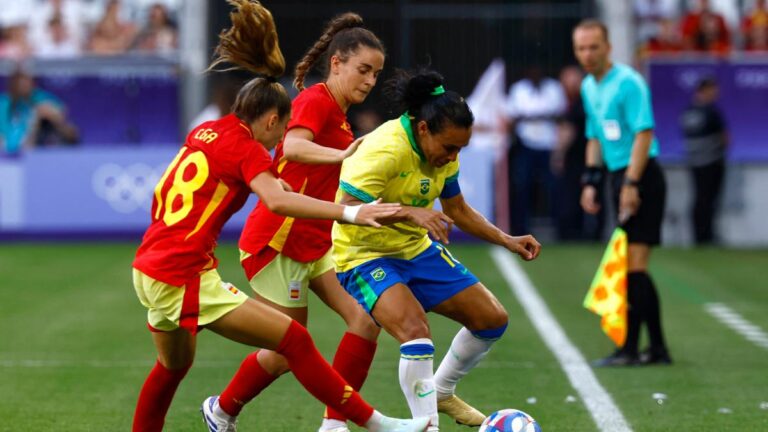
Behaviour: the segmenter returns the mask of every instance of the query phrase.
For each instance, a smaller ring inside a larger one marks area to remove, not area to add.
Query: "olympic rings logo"
[[[106,201],[112,209],[119,213],[128,214],[140,209],[147,212],[151,210],[154,188],[161,177],[166,166],[161,166],[154,168],[146,164],[138,163],[123,167],[114,163],[106,163],[99,166],[94,172],[91,179],[92,188],[96,196]]]

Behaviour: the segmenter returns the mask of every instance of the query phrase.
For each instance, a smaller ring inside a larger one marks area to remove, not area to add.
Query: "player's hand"
[[[620,194],[619,211],[619,222],[623,224],[631,217],[635,215],[637,212],[641,203],[638,187],[630,185],[624,185],[621,190]]]
[[[281,186],[284,191],[289,192],[293,192],[293,190],[290,184],[285,181],[285,180],[279,178],[277,179]]]
[[[381,203],[381,198],[369,204],[365,204],[361,205],[353,222],[358,225],[367,225],[375,227],[382,227],[376,220],[386,218],[392,216],[401,210],[402,206],[398,203]]]
[[[341,163],[345,159],[349,157],[354,154],[359,146],[363,141],[367,135],[362,136],[356,139],[344,150],[340,154],[340,158],[339,162]]]
[[[426,229],[432,238],[445,244],[449,244],[449,233],[451,232],[454,222],[450,217],[439,211],[431,209],[415,207],[408,208],[408,219],[412,224]]]
[[[598,213],[600,209],[600,205],[597,200],[597,189],[593,186],[589,185],[585,185],[582,189],[580,203],[583,209],[586,213],[594,215]]]
[[[512,252],[516,253],[522,257],[526,261],[530,261],[538,257],[541,249],[541,244],[531,235],[525,235],[523,236],[509,236],[505,244],[505,247]]]
[[[50,121],[51,123],[58,124],[64,122],[64,116],[62,110],[52,103],[47,102],[40,104],[35,107],[35,112],[37,116],[41,119]]]

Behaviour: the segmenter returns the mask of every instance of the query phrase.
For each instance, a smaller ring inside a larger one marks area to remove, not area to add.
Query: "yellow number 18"
[[[158,204],[153,218],[159,221],[161,211],[163,212],[162,219],[167,226],[172,226],[188,216],[194,205],[193,194],[204,185],[209,176],[209,165],[205,154],[201,151],[196,151],[183,156],[187,148],[183,147],[171,163],[159,181],[155,189],[155,197]],[[221,202],[229,189],[223,182],[219,182],[212,198],[206,207],[196,227],[186,238],[197,232]],[[172,184],[164,199],[162,195],[162,190],[168,176],[176,168]],[[184,180],[184,174],[191,165],[195,168],[195,174],[190,180]],[[174,203],[181,196],[182,206],[174,211]]]

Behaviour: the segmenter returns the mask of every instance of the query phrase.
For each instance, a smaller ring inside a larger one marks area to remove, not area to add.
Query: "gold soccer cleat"
[[[438,401],[438,412],[443,413],[454,419],[456,423],[468,426],[480,426],[486,417],[485,415],[456,396],[453,395],[446,399]]]

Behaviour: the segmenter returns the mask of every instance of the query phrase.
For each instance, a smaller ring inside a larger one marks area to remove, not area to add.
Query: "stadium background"
[[[706,53],[643,56],[633,0],[573,1],[264,1],[275,15],[283,51],[290,69],[334,14],[350,10],[360,13],[388,48],[384,80],[395,68],[429,64],[444,74],[448,87],[470,96],[495,58],[503,60],[504,74],[490,85],[496,96],[478,102],[484,109],[497,103],[530,64],[540,64],[550,77],[572,63],[570,29],[583,17],[600,16],[610,24],[615,59],[635,65],[649,78],[661,139],[663,164],[670,188],[662,248],[655,259],[671,346],[677,363],[673,368],[599,372],[598,378],[613,396],[634,430],[768,430],[768,402],[765,346],[745,339],[707,313],[706,304],[726,303],[753,327],[756,341],[765,336],[768,301],[764,269],[768,261],[768,229],[763,220],[768,211],[768,127],[768,56],[735,50],[725,56]],[[143,312],[130,290],[129,269],[132,254],[147,223],[152,189],[197,114],[207,104],[219,77],[202,74],[219,31],[227,25],[229,6],[222,0],[167,0],[166,4],[178,33],[178,49],[152,53],[128,49],[114,56],[83,52],[72,58],[3,58],[0,62],[0,91],[7,91],[7,78],[20,67],[35,76],[39,86],[56,94],[66,103],[69,117],[80,130],[80,143],[73,146],[48,146],[0,157],[0,329],[0,392],[9,396],[0,405],[1,430],[126,430],[139,386],[152,360],[151,347],[143,328]],[[519,305],[484,245],[460,244],[454,253],[491,286],[511,313],[513,331],[463,389],[486,411],[513,406],[530,412],[549,430],[596,430],[590,415],[574,394],[568,380]],[[693,248],[688,219],[691,189],[677,125],[679,114],[698,78],[712,75],[722,79],[722,104],[730,126],[738,132],[729,155],[726,185],[717,220],[719,245]],[[537,211],[533,230],[546,246],[540,261],[525,268],[564,329],[587,358],[602,355],[610,347],[596,320],[579,306],[601,254],[602,243],[559,244],[544,211]],[[201,430],[195,404],[223,385],[247,350],[204,334],[196,368],[182,387],[169,416],[169,430]],[[463,153],[464,190],[488,218],[508,227],[507,137],[494,135]],[[290,379],[283,379],[246,413],[243,430],[312,430],[320,407]],[[396,381],[396,346],[385,335],[365,395],[388,413],[407,415]],[[1,0],[2,52],[5,57],[10,29],[23,24],[46,1]],[[339,320],[315,303],[310,330],[329,357],[342,330]],[[750,0],[712,0],[713,6],[728,17],[737,47],[739,19],[753,6]],[[225,242],[220,248],[224,276],[242,287],[247,286],[236,263],[236,245]],[[120,15],[140,27],[153,1],[123,0]],[[106,0],[83,0],[83,32],[101,17]],[[435,341],[441,355],[456,329],[445,320],[435,319]],[[349,114],[371,110],[388,119],[378,87],[366,103]],[[228,226],[225,238],[234,239],[253,201]],[[672,0],[681,16],[690,2]],[[268,422],[281,412],[279,427]],[[652,394],[669,395],[661,404]],[[446,424],[445,431],[462,430]]]

